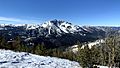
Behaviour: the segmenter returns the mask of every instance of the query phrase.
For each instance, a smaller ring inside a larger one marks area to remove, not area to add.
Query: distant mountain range
[[[106,34],[109,30],[114,30],[119,31],[120,29],[120,27],[113,27],[97,26],[82,26],[74,25],[71,23],[59,20],[51,20],[53,21],[49,21],[45,23],[39,25],[31,24],[33,25],[29,24],[22,24],[18,25],[8,24],[1,24],[0,27],[0,36],[5,37],[6,37],[8,41],[12,41],[16,36],[18,36],[22,39],[23,43],[24,41],[27,45],[34,45],[39,43],[43,43],[43,41],[45,45],[49,45],[49,47],[63,46],[67,46],[75,44],[78,40],[80,42],[84,42],[93,41],[101,38],[105,38]],[[28,43],[25,42],[30,42]]]

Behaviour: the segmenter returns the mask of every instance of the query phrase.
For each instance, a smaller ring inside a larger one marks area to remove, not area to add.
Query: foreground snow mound
[[[65,59],[61,59],[53,57],[51,58],[52,57],[48,57],[40,56],[28,53],[22,52],[15,52],[8,50],[4,50],[0,49],[0,68],[81,68],[79,64],[79,63],[72,61],[67,60]]]

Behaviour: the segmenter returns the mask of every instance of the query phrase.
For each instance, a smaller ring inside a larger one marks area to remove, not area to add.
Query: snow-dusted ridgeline
[[[33,54],[22,52],[14,52],[10,50],[4,50],[0,49],[0,68],[81,68],[81,66],[79,65],[80,64],[74,61],[70,61],[65,59],[55,58],[57,57],[51,57],[47,56],[47,57],[35,55]]]
[[[18,27],[19,26],[20,27],[21,26],[25,28],[27,29],[25,30],[35,30],[39,29],[40,30],[39,32],[41,32],[41,30],[45,30],[44,29],[46,30],[47,28],[48,32],[46,33],[51,34],[55,32],[58,34],[62,34],[66,33],[70,34],[69,33],[75,34],[73,33],[77,33],[83,36],[87,35],[83,32],[90,32],[94,31],[94,30],[87,26],[83,26],[82,28],[82,26],[74,25],[71,23],[65,21],[57,20],[56,19],[54,20],[48,21],[42,24],[0,24],[0,30],[6,30],[4,29],[5,27],[7,31],[7,28],[4,26],[10,26],[13,30],[14,28],[12,27]],[[97,28],[94,29],[97,30]],[[84,33],[81,33],[82,32]]]

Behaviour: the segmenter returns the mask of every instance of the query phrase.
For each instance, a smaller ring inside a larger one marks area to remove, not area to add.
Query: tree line
[[[108,66],[112,68],[115,66],[120,66],[118,65],[117,65],[120,61],[119,62],[120,58],[120,37],[118,36],[110,36],[106,38],[105,39],[105,43],[101,43],[98,45],[92,46],[90,49],[88,45],[83,48],[81,48],[82,44],[79,42],[76,43],[78,46],[79,44],[78,51],[77,53],[73,53],[72,51],[65,51],[60,48],[55,48],[51,49],[53,48],[48,49],[46,48],[44,43],[33,45],[35,46],[28,46],[21,42],[21,41],[20,37],[18,37],[14,38],[12,41],[8,41],[4,38],[6,37],[0,37],[0,49],[4,49],[8,50],[7,49],[15,51],[24,52],[32,53],[34,54],[46,56],[50,56],[63,58],[68,59],[70,60],[79,62],[82,67],[85,68],[87,67],[92,68],[94,64],[95,65],[103,65]]]

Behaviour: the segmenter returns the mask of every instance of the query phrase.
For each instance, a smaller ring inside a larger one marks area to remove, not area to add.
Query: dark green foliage
[[[116,61],[118,61],[120,58],[120,37],[113,37],[115,36],[107,38],[106,39],[105,43],[100,43],[100,45],[92,46],[90,49],[87,44],[84,48],[85,49],[81,49],[82,44],[78,41],[75,43],[78,45],[79,49],[77,50],[80,50],[76,53],[74,53],[70,51],[65,51],[64,48],[68,47],[66,46],[67,47],[51,48],[50,49],[46,48],[45,43],[43,42],[39,44],[36,44],[32,46],[25,45],[25,44],[21,42],[21,38],[19,37],[17,37],[10,41],[6,40],[4,37],[0,37],[0,49],[8,49],[21,52],[26,52],[35,54],[39,55],[48,56],[58,57],[68,59],[70,60],[79,62],[83,68],[90,67],[91,67],[96,64],[97,65],[114,65]]]
[[[30,50],[28,46],[22,45],[21,44],[19,52],[20,51],[25,52],[29,52]]]
[[[32,52],[30,52],[38,55],[44,55],[45,53],[45,49],[44,44],[39,45],[41,44],[39,44],[37,45],[32,48]]]
[[[92,65],[92,56],[91,51],[88,46],[88,45],[83,48],[85,49],[79,49],[79,53],[78,51],[79,54],[78,59],[83,68],[88,67]]]
[[[5,45],[6,41],[4,37],[0,37],[0,48],[6,48],[6,43]]]

